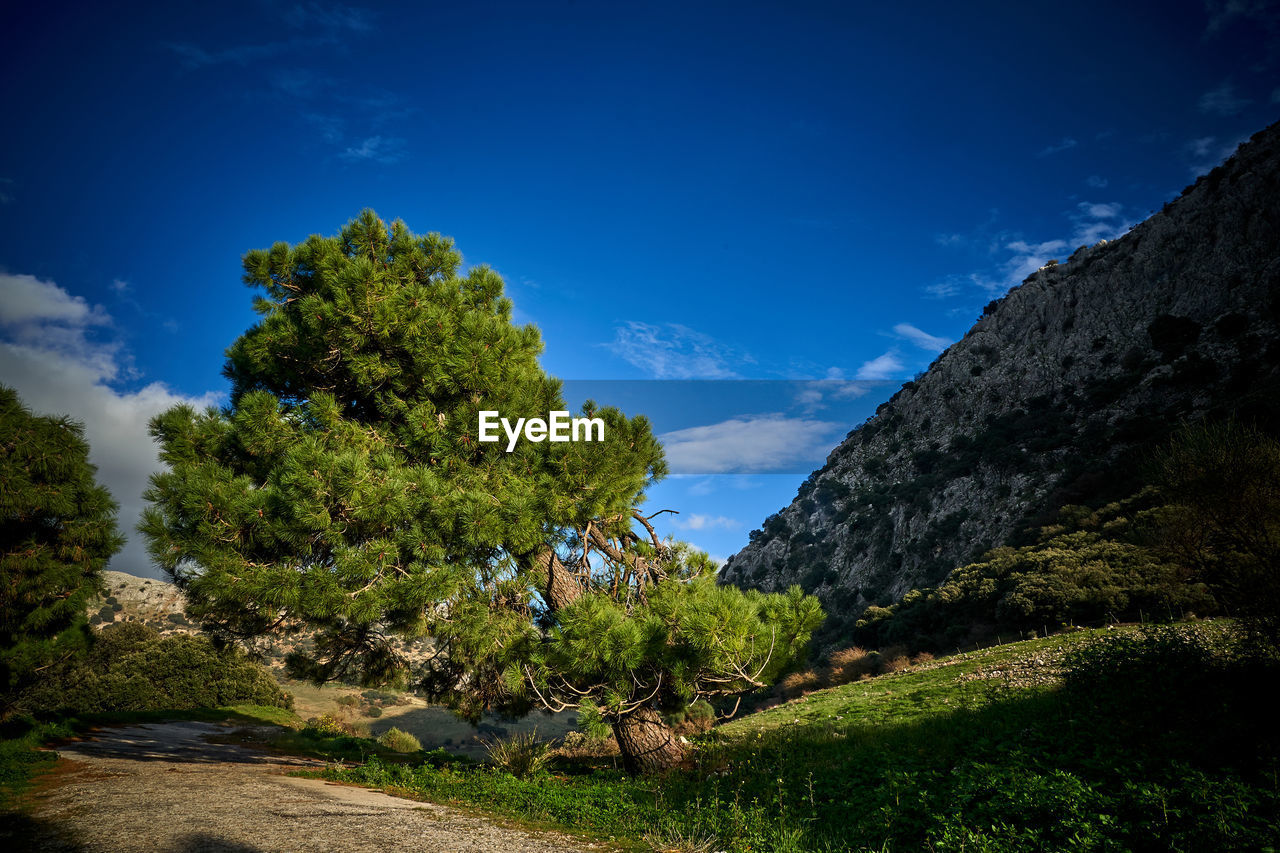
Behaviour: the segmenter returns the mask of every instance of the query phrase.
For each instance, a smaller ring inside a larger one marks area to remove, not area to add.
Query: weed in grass
[[[486,742],[487,755],[491,764],[510,773],[518,779],[522,779],[538,774],[545,769],[550,758],[551,743],[547,742],[538,742],[536,728],[533,732],[517,733],[505,739],[497,739]]]

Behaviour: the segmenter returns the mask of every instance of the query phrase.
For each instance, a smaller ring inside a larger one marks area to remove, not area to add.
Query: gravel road
[[[397,798],[370,790],[283,775],[291,770],[319,765],[311,760],[272,755],[237,744],[211,743],[209,737],[230,735],[231,726],[197,722],[168,723],[102,729],[91,739],[57,747],[61,757],[55,770],[41,779],[29,799],[32,806],[27,816],[0,830],[0,850],[191,853],[273,853],[277,851],[323,851],[327,853],[378,851],[540,853],[594,849],[571,839],[505,827],[440,806]]]

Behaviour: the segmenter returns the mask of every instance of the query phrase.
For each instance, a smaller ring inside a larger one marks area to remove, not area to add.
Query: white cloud
[[[1196,138],[1188,142],[1185,147],[1192,160],[1189,169],[1193,177],[1198,177],[1210,171],[1234,154],[1238,146],[1248,137],[1238,137],[1226,142],[1222,142],[1215,136]]]
[[[730,361],[754,363],[753,359],[718,341],[711,337],[683,325],[670,323],[659,326],[636,321],[630,321],[615,330],[615,341],[603,345],[623,360],[643,370],[655,379],[726,379],[739,378],[739,373],[731,366]]]
[[[117,341],[98,341],[92,333],[110,325],[111,319],[99,306],[92,306],[55,284],[23,275],[2,275],[0,283],[0,382],[14,388],[28,408],[40,414],[66,415],[83,423],[100,483],[105,484],[121,507],[118,518],[119,528],[128,539],[125,549],[111,561],[110,568],[157,577],[161,574],[151,564],[141,538],[134,529],[143,507],[142,494],[151,473],[160,470],[155,445],[146,430],[150,417],[183,401],[201,407],[218,403],[219,395],[212,391],[194,398],[178,394],[155,382],[135,391],[123,392],[112,388],[110,383],[133,374],[126,354]]]
[[[393,137],[384,137],[379,135],[366,138],[358,146],[348,147],[338,156],[343,159],[354,162],[367,161],[389,164],[397,162],[402,159],[404,154],[405,140]]]
[[[1048,146],[1040,151],[1037,155],[1039,157],[1045,157],[1071,149],[1077,146],[1078,142],[1074,138],[1064,137],[1060,142]]]
[[[1198,107],[1201,112],[1225,116],[1235,115],[1240,112],[1251,103],[1251,99],[1238,96],[1230,83],[1225,82],[1218,87],[1203,94],[1198,101]]]
[[[83,298],[71,295],[53,283],[42,281],[31,275],[0,274],[0,290],[5,296],[0,302],[0,326],[18,328],[36,324],[54,323],[75,326],[102,325],[109,323],[109,319],[100,306],[90,306]]]
[[[1068,244],[1065,240],[1058,239],[1032,243],[1022,240],[1016,240],[1005,244],[1003,248],[1013,254],[998,266],[994,276],[983,273],[970,274],[970,281],[981,289],[992,295],[1002,294],[1045,265],[1048,260],[1054,258],[1067,248]]]
[[[826,400],[848,400],[858,398],[868,393],[873,386],[870,382],[844,379],[844,370],[834,366],[828,368],[824,379],[805,382],[799,388],[795,397],[795,403],[807,413],[811,413],[826,407]]]
[[[1109,183],[1108,179],[1097,175],[1090,175],[1085,180],[1086,185],[1092,188],[1099,189],[1107,187]]]
[[[331,31],[345,30],[357,33],[367,33],[373,30],[372,20],[373,15],[369,10],[340,4],[327,4],[315,2],[294,5],[285,15],[286,22],[298,28],[316,27]]]
[[[1071,245],[1081,245],[1092,246],[1102,240],[1116,239],[1126,233],[1136,221],[1124,216],[1124,205],[1117,203],[1096,203],[1082,202],[1077,205],[1076,212],[1070,216],[1075,226],[1071,239]]]
[[[679,529],[697,531],[718,528],[729,530],[741,529],[743,525],[741,521],[723,516],[714,516],[703,514],[694,514],[687,516],[674,516],[670,522]]]
[[[896,348],[862,364],[855,374],[857,379],[870,381],[891,379],[901,374],[905,366],[899,357]]]
[[[678,474],[775,473],[806,471],[831,448],[846,429],[847,425],[807,418],[788,418],[780,413],[734,418],[715,424],[672,431],[659,436],[672,472]]]
[[[953,342],[946,338],[931,335],[910,324],[900,323],[893,327],[894,334],[922,349],[932,353],[941,353]]]
[[[110,286],[111,290],[116,293],[122,295],[128,293],[131,289],[129,282],[121,279],[114,279]]]
[[[938,299],[948,298],[957,294],[961,291],[962,287],[960,278],[956,276],[949,276],[941,280],[932,284],[928,285],[924,288],[925,293],[931,298]]]

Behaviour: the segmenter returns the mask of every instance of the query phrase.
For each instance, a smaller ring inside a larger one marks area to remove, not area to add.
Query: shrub
[[[333,737],[354,736],[358,733],[355,727],[329,714],[325,714],[318,717],[313,717],[307,720],[306,726],[303,730],[303,734],[314,737]]]
[[[854,682],[866,675],[870,675],[876,670],[877,656],[860,647],[852,647],[833,652],[829,657],[830,674],[829,681],[832,685],[837,685]]]
[[[365,715],[371,718],[377,718],[383,715],[383,708],[376,706],[371,706],[364,711]]]
[[[517,733],[508,738],[495,740],[486,742],[487,754],[491,764],[510,773],[517,778],[522,779],[539,773],[544,770],[551,757],[551,743],[538,742],[536,731]]]
[[[421,743],[416,737],[397,728],[393,727],[384,732],[378,739],[379,744],[400,753],[413,753],[421,750]]]
[[[1274,700],[1269,696],[1280,674],[1280,663],[1256,647],[1222,631],[1202,630],[1194,626],[1145,626],[1141,632],[1111,635],[1073,651],[1065,661],[1064,688],[1073,699],[1112,721],[1115,736],[1154,752],[1165,750],[1195,755],[1210,761],[1250,764],[1280,753],[1280,739],[1274,727]]]
[[[251,704],[289,708],[293,699],[284,693],[268,671],[234,647],[216,649],[208,637],[187,635],[163,637],[153,628],[133,621],[106,626],[96,637],[87,655],[49,671],[44,681],[24,694],[23,703],[32,710],[83,712],[177,710]]]
[[[620,752],[615,739],[610,735],[603,737],[592,737],[581,732],[571,731],[563,737],[553,751],[555,755],[571,759],[611,757],[618,756]]]
[[[786,699],[795,698],[818,689],[822,686],[822,679],[816,671],[810,670],[792,673],[784,678],[779,685],[780,692]]]
[[[677,727],[678,731],[683,734],[702,734],[708,731],[713,727],[715,720],[715,711],[711,704],[704,699],[699,699],[683,711],[683,719]]]

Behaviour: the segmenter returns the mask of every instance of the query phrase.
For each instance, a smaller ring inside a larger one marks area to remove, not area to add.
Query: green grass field
[[[568,829],[630,849],[770,851],[811,850],[1057,851],[1066,850],[1263,850],[1280,845],[1280,797],[1274,760],[1245,761],[1231,750],[1257,721],[1239,719],[1236,705],[1226,705],[1222,740],[1200,736],[1201,750],[1188,745],[1181,717],[1170,732],[1161,732],[1159,716],[1136,723],[1115,719],[1115,708],[1063,688],[1055,674],[1062,655],[1107,633],[1098,630],[1006,645],[819,692],[716,728],[696,744],[692,768],[658,779],[633,779],[600,764],[560,762],[548,772],[521,780],[493,768],[382,763],[325,771],[325,777],[378,786],[435,801],[468,806],[539,825]],[[1222,633],[1211,625],[1184,629],[1198,636]]]

